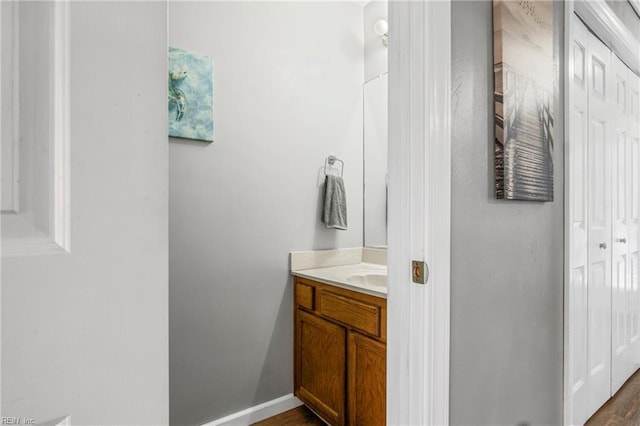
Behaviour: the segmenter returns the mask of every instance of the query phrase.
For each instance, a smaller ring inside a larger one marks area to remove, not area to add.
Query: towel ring
[[[327,175],[327,167],[328,165],[332,166],[334,165],[336,161],[341,163],[340,174],[339,176],[341,177],[343,176],[344,166],[344,161],[332,155],[330,155],[325,159],[324,170],[325,175]]]

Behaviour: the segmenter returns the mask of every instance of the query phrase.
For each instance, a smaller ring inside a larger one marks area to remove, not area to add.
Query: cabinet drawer
[[[336,294],[326,290],[322,289],[320,293],[318,305],[318,310],[320,314],[354,328],[374,336],[380,337],[380,310],[379,306],[374,305]]]
[[[314,299],[315,289],[313,286],[297,282],[295,290],[296,298],[296,302],[298,305],[310,310],[314,310]]]

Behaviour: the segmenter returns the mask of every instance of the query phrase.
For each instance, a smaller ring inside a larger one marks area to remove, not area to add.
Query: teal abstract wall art
[[[213,142],[214,125],[213,120],[213,62],[211,57],[191,53],[181,48],[169,47],[168,90],[169,136]]]

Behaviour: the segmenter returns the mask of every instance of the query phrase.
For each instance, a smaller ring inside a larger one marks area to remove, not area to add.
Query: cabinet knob
[[[618,238],[617,241],[623,244],[626,244],[627,240],[626,238]]]
[[[599,248],[603,250],[606,250],[607,249],[607,245],[606,242],[603,242],[599,244]]]

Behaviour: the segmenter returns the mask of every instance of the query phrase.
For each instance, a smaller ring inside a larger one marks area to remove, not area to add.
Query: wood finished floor
[[[640,369],[630,378],[626,382],[619,391],[586,422],[584,426],[601,426],[640,425]]]
[[[640,425],[640,369],[630,378],[626,382],[619,391],[586,422],[585,426],[632,426]],[[275,416],[254,424],[258,426],[323,426],[326,424],[316,416],[313,412],[303,405]]]
[[[264,426],[325,426],[325,423],[321,420],[310,410],[305,405],[301,406],[256,423],[253,425]]]

